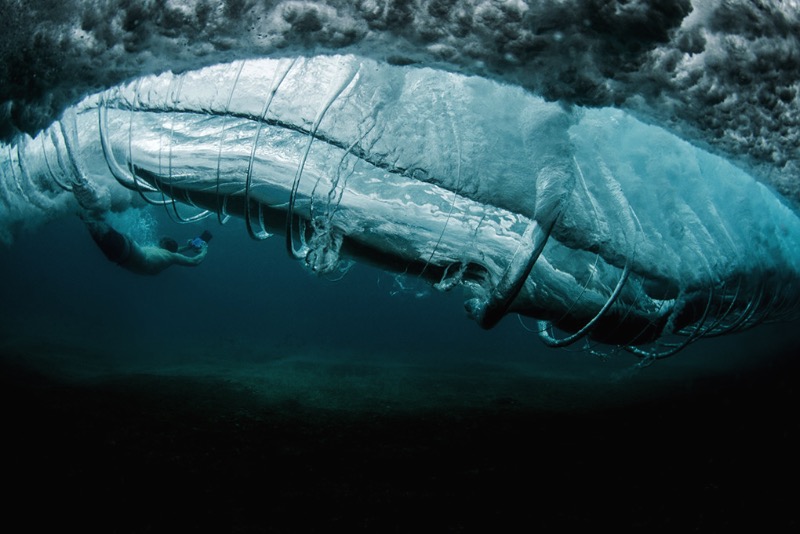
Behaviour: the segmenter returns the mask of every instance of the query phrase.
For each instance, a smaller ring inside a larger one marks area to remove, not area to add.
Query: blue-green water
[[[139,278],[106,261],[76,217],[65,217],[73,198],[52,181],[72,182],[108,186],[115,207],[131,201],[106,168],[123,180],[136,165],[170,191],[191,175],[219,194],[221,171],[228,168],[235,199],[252,176],[285,190],[327,183],[331,193],[348,154],[445,187],[433,210],[398,210],[415,245],[447,237],[459,246],[457,196],[528,214],[542,224],[540,169],[577,168],[582,185],[557,239],[571,250],[552,249],[541,259],[576,276],[593,261],[607,273],[572,285],[565,302],[626,277],[617,270],[634,264],[626,289],[647,280],[668,297],[674,287],[706,288],[712,324],[723,329],[753,318],[780,316],[797,302],[798,198],[798,3],[735,0],[502,2],[438,0],[431,2],[77,1],[1,2],[0,94],[1,171],[0,242],[19,236],[12,248],[0,248],[0,477],[2,532],[328,532],[508,531],[797,532],[797,359],[800,331],[790,322],[698,342],[667,361],[639,370],[632,356],[546,349],[512,316],[487,333],[465,318],[459,294],[435,294],[424,286],[358,265],[338,283],[314,278],[285,257],[282,241],[250,242],[240,222],[208,228],[215,234],[207,261],[197,269],[171,269],[155,278]],[[162,231],[183,241],[204,229],[174,226],[160,213],[116,218],[114,226],[152,240]],[[130,86],[107,93],[96,115],[64,112],[84,95],[124,82]],[[345,227],[361,231],[380,219],[380,210],[366,209]],[[741,174],[742,170],[783,194],[786,205]],[[17,134],[37,132],[62,117],[46,137],[25,141]],[[45,215],[60,219],[26,235],[18,225],[37,225]],[[529,281],[549,290],[547,271],[541,268]],[[361,235],[382,251],[389,235]],[[710,149],[727,162],[699,153],[683,141]],[[532,95],[544,95],[550,104],[523,103]],[[358,197],[367,179],[348,183]],[[105,129],[114,150],[99,147]],[[269,132],[270,122],[296,133]],[[140,77],[165,72],[154,85]],[[252,174],[254,160],[271,170]]]
[[[614,353],[605,360],[582,352],[547,349],[512,316],[490,331],[483,331],[464,315],[459,294],[440,294],[408,279],[402,292],[393,276],[358,265],[337,283],[315,277],[285,257],[282,241],[251,242],[237,220],[225,226],[206,224],[214,235],[207,260],[196,269],[174,267],[153,278],[135,276],[104,259],[77,218],[53,222],[2,251],[2,356],[5,481],[13,496],[5,505],[8,518],[24,518],[32,528],[72,523],[103,532],[187,531],[292,532],[340,527],[380,532],[417,530],[423,524],[438,530],[504,529],[511,524],[554,528],[620,524],[652,528],[711,530],[753,519],[753,503],[759,499],[758,521],[784,526],[796,523],[783,484],[797,475],[796,362],[798,339],[787,325],[766,326],[743,334],[698,343],[673,358],[638,371],[633,356]],[[176,225],[156,211],[157,231],[185,240],[203,227]]]

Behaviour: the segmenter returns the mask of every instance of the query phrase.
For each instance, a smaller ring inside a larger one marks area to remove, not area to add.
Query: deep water
[[[765,532],[796,528],[799,434],[796,413],[800,338],[795,324],[767,325],[741,334],[699,342],[670,359],[640,370],[631,354],[611,354],[606,360],[583,352],[547,349],[512,316],[486,332],[465,317],[459,294],[440,294],[413,280],[396,281],[394,277],[358,264],[338,282],[316,278],[285,257],[282,240],[250,241],[241,223],[176,226],[158,212],[158,229],[183,241],[208,227],[214,235],[207,260],[198,269],[173,268],[154,278],[138,277],[106,261],[77,218],[54,221],[0,252],[0,388],[2,392],[3,530],[21,523],[26,531],[71,527],[100,532],[323,532],[336,525],[354,531],[450,531],[636,527],[649,531],[716,532],[748,524]]]

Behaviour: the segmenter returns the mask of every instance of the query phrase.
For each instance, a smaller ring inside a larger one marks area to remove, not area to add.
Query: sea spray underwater
[[[313,58],[241,61],[180,74],[144,78],[87,98],[40,135],[6,147],[3,169],[6,205],[51,212],[56,205],[68,206],[73,184],[85,181],[104,191],[104,211],[140,201],[166,205],[176,219],[188,223],[213,215],[222,222],[232,215],[244,218],[249,233],[255,240],[282,233],[289,255],[319,274],[336,276],[351,259],[363,260],[410,276],[428,279],[438,290],[465,288],[467,313],[488,329],[510,312],[536,317],[541,340],[554,348],[584,341],[589,350],[606,351],[595,342],[621,347],[647,361],[673,354],[699,338],[739,331],[763,322],[792,318],[797,313],[800,221],[772,192],[736,167],[664,131],[614,109],[566,109],[516,88],[477,78],[412,67],[391,66],[351,56],[319,56]]]

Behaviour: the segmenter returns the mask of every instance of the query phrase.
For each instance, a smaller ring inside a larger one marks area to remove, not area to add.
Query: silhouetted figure
[[[82,209],[80,216],[86,225],[92,237],[106,257],[111,261],[132,272],[144,275],[154,275],[173,265],[190,266],[197,266],[203,261],[207,253],[208,243],[212,236],[207,230],[200,236],[188,242],[185,246],[179,247],[176,241],[170,238],[163,238],[157,246],[140,245],[131,238],[117,231],[106,222],[105,215],[108,211],[108,202],[93,184],[81,176],[72,183],[72,192]]]
[[[208,249],[207,240],[211,237],[208,232],[204,232],[203,237],[199,237],[192,240],[183,247],[178,247],[177,242],[170,238],[162,239],[159,246],[144,246],[137,243],[132,239],[116,230],[103,220],[89,216],[81,215],[94,241],[109,260],[134,273],[145,275],[154,275],[173,265],[190,266],[197,266],[204,260]]]

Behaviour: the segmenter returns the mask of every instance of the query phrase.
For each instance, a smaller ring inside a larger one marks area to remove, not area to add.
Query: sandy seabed
[[[769,530],[797,526],[795,481],[798,475],[797,365],[789,355],[758,371],[697,380],[680,386],[643,381],[642,387],[535,375],[478,362],[457,366],[367,362],[341,357],[316,358],[308,354],[226,369],[214,364],[89,373],[76,348],[51,346],[5,348],[0,371],[3,431],[3,522],[28,530],[74,527],[86,532],[307,532],[339,527],[354,531],[466,531],[628,527],[657,531],[722,531],[745,524]]]

